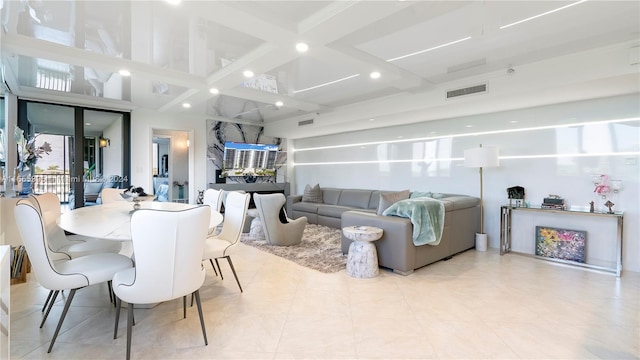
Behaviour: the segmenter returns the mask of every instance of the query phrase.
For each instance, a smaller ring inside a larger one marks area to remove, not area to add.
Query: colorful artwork
[[[585,257],[586,231],[582,231],[536,226],[536,247],[535,254],[539,256],[568,260],[584,263]]]

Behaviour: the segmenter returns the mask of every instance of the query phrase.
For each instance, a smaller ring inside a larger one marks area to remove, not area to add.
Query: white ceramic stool
[[[381,238],[383,234],[383,230],[379,228],[370,226],[349,226],[343,228],[343,234],[349,239],[354,241],[349,245],[349,250],[346,269],[347,274],[356,278],[369,278],[377,276],[379,271],[378,266],[378,260],[376,247],[372,242]]]
[[[265,236],[263,226],[257,209],[248,209],[247,215],[253,217],[253,219],[251,223],[250,228],[249,234],[252,238],[260,240],[266,240]]]

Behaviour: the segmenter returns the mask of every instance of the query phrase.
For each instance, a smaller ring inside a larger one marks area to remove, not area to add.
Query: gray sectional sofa
[[[382,191],[378,190],[322,188],[323,203],[302,202],[303,195],[287,196],[287,212],[292,218],[307,217],[308,223],[324,225],[335,228],[342,228],[348,226],[373,226],[384,229],[383,237],[374,242],[377,248],[379,265],[404,275],[410,274],[416,269],[475,247],[475,233],[479,231],[480,225],[479,198],[466,195],[452,194],[433,194],[432,197],[443,202],[445,210],[444,227],[440,243],[436,246],[428,245],[415,246],[412,241],[413,225],[408,217],[385,216],[376,214]],[[351,241],[343,236],[341,247],[343,253],[347,253]]]

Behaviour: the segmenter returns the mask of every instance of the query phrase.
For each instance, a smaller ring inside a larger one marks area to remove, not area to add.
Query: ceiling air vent
[[[298,126],[310,125],[314,123],[314,120],[313,119],[309,119],[307,120],[299,121],[298,124]]]
[[[470,94],[486,92],[487,90],[487,84],[481,84],[479,85],[473,86],[465,88],[458,89],[447,91],[446,98],[448,99],[461,96],[470,95]]]

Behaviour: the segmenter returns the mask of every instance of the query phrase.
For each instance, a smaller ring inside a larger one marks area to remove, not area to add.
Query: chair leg
[[[108,282],[107,280],[107,285],[110,299],[110,303],[113,303],[115,308],[116,306],[116,302],[115,295],[112,290],[112,282],[110,279]]]
[[[132,328],[133,322],[133,304],[129,302],[128,306],[127,327],[127,342],[126,359],[128,360],[130,359],[131,347]]]
[[[201,302],[200,298],[199,289],[194,292],[195,295],[198,311],[201,325],[204,339],[205,343],[205,345],[208,345],[207,335],[206,334],[206,330],[203,317]]]
[[[186,296],[187,295],[183,296],[183,318],[187,319],[186,318]]]
[[[60,291],[56,290],[55,292],[54,290],[53,296],[48,305],[47,311],[46,311],[44,316],[40,325],[40,328],[42,328],[45,322],[58,295]]]
[[[55,331],[49,347],[47,353],[50,353],[57,337],[62,325],[67,313],[74,296],[77,289],[72,289],[69,294],[59,321],[57,327]]]
[[[119,322],[120,313],[121,309],[121,299],[117,297],[116,298],[116,313],[115,320],[114,337],[112,338],[116,339],[117,338],[117,334]]]
[[[214,264],[212,259],[209,259],[213,269],[216,276],[218,276],[218,272],[216,270],[216,266]],[[222,278],[222,274],[220,271],[220,275]]]
[[[191,302],[190,306],[193,307],[194,299],[194,295],[193,292],[191,298]]]
[[[213,268],[214,272],[214,273],[216,276],[216,277],[218,276],[218,272],[215,267],[214,265],[213,267],[213,262],[211,262]],[[211,261],[211,259],[209,260]]]
[[[241,286],[236,272],[231,259],[230,256],[225,256],[227,259],[231,269],[233,273],[237,283],[241,291],[242,293],[243,291],[243,290]],[[217,258],[216,261],[217,263]]]
[[[44,313],[50,300],[54,292],[54,290],[50,290],[49,294],[48,295],[44,304],[41,312]]]
[[[216,264],[218,267],[220,274],[221,279],[224,280],[224,277],[223,277],[221,269],[217,258],[215,260]],[[213,263],[212,264],[213,266]]]

